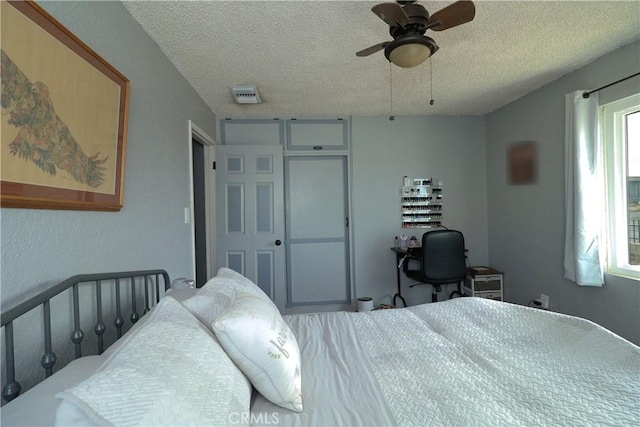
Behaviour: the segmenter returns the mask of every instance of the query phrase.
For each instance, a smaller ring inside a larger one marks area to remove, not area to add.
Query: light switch
[[[184,223],[186,224],[190,224],[191,220],[191,210],[189,207],[185,207],[184,210]]]

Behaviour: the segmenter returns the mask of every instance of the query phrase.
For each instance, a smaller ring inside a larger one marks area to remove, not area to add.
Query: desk
[[[403,264],[410,255],[415,256],[421,256],[422,247],[413,247],[404,249],[397,247],[390,248],[396,255],[397,279],[397,293],[393,297],[392,304],[397,307],[396,300],[398,297],[403,303],[404,307],[408,307],[404,298],[401,294],[401,270]]]

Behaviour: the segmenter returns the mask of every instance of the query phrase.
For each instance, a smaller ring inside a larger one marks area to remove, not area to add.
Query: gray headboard
[[[162,279],[164,286],[163,293],[170,288],[169,274],[164,270],[136,271],[77,275],[69,278],[51,287],[8,310],[1,310],[1,326],[5,328],[5,351],[6,383],[2,390],[2,397],[9,402],[20,394],[21,386],[15,379],[14,329],[14,321],[25,314],[41,306],[43,310],[44,334],[44,353],[40,363],[44,369],[47,377],[51,375],[56,361],[56,356],[52,349],[51,318],[51,299],[56,296],[70,289],[72,294],[73,320],[73,329],[70,335],[70,340],[75,347],[75,358],[81,357],[84,334],[80,326],[80,309],[79,286],[95,286],[95,321],[94,332],[97,337],[97,351],[100,355],[104,350],[103,335],[107,328],[103,320],[103,306],[102,297],[104,287],[114,286],[116,311],[113,323],[117,331],[117,338],[121,337],[125,321],[122,315],[122,289],[124,285],[124,293],[130,292],[130,300],[131,312],[128,319],[134,324],[141,316],[138,312],[137,302],[141,287],[144,292],[142,300],[144,304],[142,315],[146,314],[161,298],[160,283]]]

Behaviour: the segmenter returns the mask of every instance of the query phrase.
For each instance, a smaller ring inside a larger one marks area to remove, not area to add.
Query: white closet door
[[[349,264],[347,180],[347,164],[345,156],[296,156],[285,158],[287,233],[287,308],[309,305],[349,304],[351,300]]]
[[[217,146],[217,161],[218,165],[216,173],[217,199],[217,263],[219,267],[226,266],[244,275],[253,281],[268,295],[272,298],[280,310],[284,312],[286,297],[285,269],[283,163],[282,146],[225,146]]]

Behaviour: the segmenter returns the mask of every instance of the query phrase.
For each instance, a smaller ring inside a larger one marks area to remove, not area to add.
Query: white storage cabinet
[[[499,301],[503,301],[503,274],[491,269],[486,269],[490,271],[487,274],[477,273],[469,273],[463,283],[463,291],[465,295],[470,296],[493,299]]]

